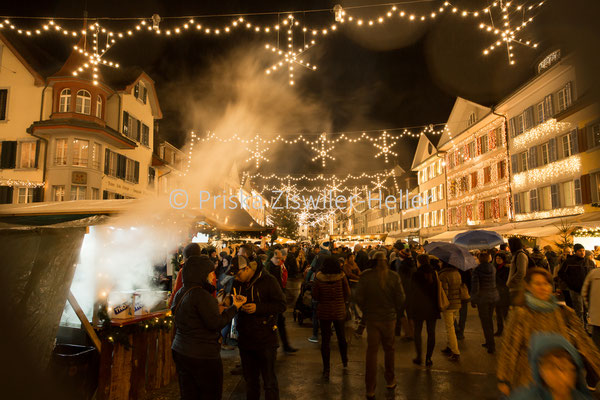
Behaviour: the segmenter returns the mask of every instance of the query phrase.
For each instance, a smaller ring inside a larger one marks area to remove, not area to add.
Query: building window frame
[[[84,89],[80,89],[77,93],[76,100],[76,113],[87,115],[90,115],[91,111],[91,96],[90,92]]]
[[[71,96],[72,98],[71,89],[69,88],[65,88],[60,92],[59,101],[59,112],[62,113],[70,112],[71,108]]]

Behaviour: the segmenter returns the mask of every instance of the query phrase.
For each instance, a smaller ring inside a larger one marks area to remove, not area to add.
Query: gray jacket
[[[510,266],[508,279],[506,284],[511,292],[524,290],[524,281],[525,275],[527,271],[529,261],[527,255],[521,250],[514,255]]]

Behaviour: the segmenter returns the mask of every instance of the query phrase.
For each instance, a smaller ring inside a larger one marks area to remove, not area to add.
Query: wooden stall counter
[[[126,329],[128,333],[128,343],[123,344],[114,340],[109,336],[103,335],[101,346],[99,378],[98,384],[97,399],[102,400],[118,400],[143,399],[147,391],[154,390],[169,384],[176,376],[175,365],[172,358],[171,347],[174,334],[172,322],[167,319],[170,315],[170,311],[166,310],[122,320],[111,320],[111,329]]]

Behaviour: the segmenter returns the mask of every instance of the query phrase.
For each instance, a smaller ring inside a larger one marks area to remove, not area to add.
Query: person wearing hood
[[[275,372],[275,363],[278,345],[277,328],[277,315],[284,312],[286,308],[286,301],[279,282],[265,270],[263,266],[254,261],[239,264],[239,269],[232,271],[235,275],[234,292],[245,297],[247,301],[242,307],[237,317],[238,343],[243,373],[246,384],[247,400],[259,400],[261,391],[260,384],[261,374],[264,384],[265,400],[279,400],[279,391],[277,379]]]
[[[361,272],[367,269],[368,267],[368,255],[360,244],[356,244],[354,248],[355,259],[356,263],[361,271]]]
[[[512,255],[512,261],[510,265],[507,286],[509,289],[509,293],[511,301],[511,305],[521,305],[523,302],[524,284],[524,278],[527,272],[529,261],[527,253],[525,253],[521,240],[516,237],[511,237],[508,241],[510,250]]]
[[[585,358],[590,376],[600,376],[600,353],[584,329],[582,322],[572,309],[559,303],[553,295],[552,277],[547,270],[539,268],[530,268],[525,277],[525,301],[523,307],[514,307],[511,311],[504,331],[503,346],[498,355],[497,371],[498,385],[499,390],[507,396],[517,388],[531,384],[534,380],[533,371],[530,367],[527,358],[527,350],[531,339],[533,335],[540,332],[561,334]]]
[[[201,256],[201,250],[200,246],[196,243],[190,243],[184,248],[183,252],[183,256],[184,266],[187,259],[193,256]],[[175,283],[173,286],[171,294],[168,303],[169,308],[173,303],[176,294],[181,288],[183,284],[182,281],[183,273],[183,266],[178,273],[176,279]]]
[[[223,368],[220,354],[221,346],[219,342],[222,329],[231,322],[237,311],[245,302],[245,298],[241,296],[233,297],[233,305],[220,313],[217,301],[211,294],[214,288],[208,281],[209,273],[214,270],[214,263],[206,256],[193,256],[188,258],[182,271],[182,279],[183,285],[180,291],[176,294],[171,310],[174,316],[176,329],[172,347],[173,358],[175,362],[178,375],[181,396],[183,400],[203,398],[221,399],[223,383]]]
[[[338,260],[332,256],[328,256],[324,261],[322,270],[317,273],[313,286],[312,296],[318,303],[317,312],[321,329],[321,352],[323,364],[323,378],[328,380],[330,372],[330,341],[332,333],[332,324],[335,330],[341,357],[344,368],[346,368],[348,363],[347,350],[347,343],[345,335],[346,305],[350,298],[350,287],[345,275],[342,271]]]
[[[471,298],[472,305],[477,307],[481,324],[485,339],[484,347],[486,347],[488,353],[493,354],[495,351],[493,317],[495,306],[499,299],[499,295],[496,286],[496,272],[494,267],[491,263],[491,255],[486,251],[481,251],[478,256],[479,265],[472,271]]]
[[[577,349],[562,336],[558,334],[544,333],[535,333],[531,339],[529,353],[529,362],[533,377],[533,383],[526,387],[515,390],[508,400],[590,400],[594,399],[587,387],[585,379],[585,367],[582,359]]]

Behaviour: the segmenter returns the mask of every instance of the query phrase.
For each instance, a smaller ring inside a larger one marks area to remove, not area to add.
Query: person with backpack
[[[544,254],[540,251],[539,246],[534,246],[532,251],[531,258],[535,264],[536,266],[547,270],[550,271],[549,262]]]
[[[573,308],[577,314],[577,316],[583,319],[584,312],[581,292],[586,276],[595,266],[589,259],[585,257],[585,249],[583,245],[579,244],[575,244],[573,248],[575,254],[567,256],[565,260],[559,268],[557,275],[567,285]]]
[[[178,375],[181,399],[190,399],[207,398],[221,400],[223,385],[223,367],[220,354],[221,346],[219,342],[221,329],[230,323],[237,312],[246,302],[246,298],[242,296],[233,296],[233,305],[220,313],[217,301],[212,295],[213,287],[208,281],[209,273],[214,270],[214,263],[206,256],[191,256],[186,260],[182,275],[183,287],[176,293],[171,310],[174,316],[176,329],[172,347],[172,352]]]
[[[528,269],[530,261],[528,254],[524,251],[522,243],[520,239],[516,237],[511,237],[508,241],[509,246],[512,256],[512,261],[510,266],[508,279],[506,285],[508,287],[512,306],[517,306],[522,305],[524,298],[524,279]]]

